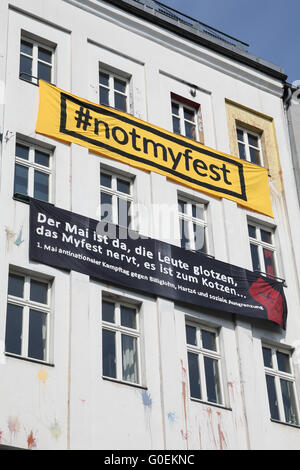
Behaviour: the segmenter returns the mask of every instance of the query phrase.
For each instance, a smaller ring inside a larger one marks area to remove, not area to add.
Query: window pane
[[[100,104],[107,106],[109,106],[109,90],[106,88],[100,87]]]
[[[48,304],[47,296],[48,298],[48,284],[46,283],[41,282],[33,280],[31,280],[30,285],[30,300],[36,302],[44,304]]]
[[[266,375],[267,390],[268,394],[269,403],[271,418],[274,419],[279,420],[278,400],[277,399],[275,385],[275,378],[272,376]]]
[[[190,110],[186,108],[184,108],[184,119],[187,120],[194,122],[195,122],[195,112],[192,110]]]
[[[114,89],[117,91],[124,93],[126,93],[126,81],[121,80],[116,78],[114,78]]]
[[[111,188],[112,182],[112,176],[104,173],[101,173],[100,178],[100,182],[101,186],[102,186],[106,187]]]
[[[191,139],[196,140],[196,129],[195,125],[192,124],[186,121],[185,122],[185,135],[186,137]]]
[[[122,374],[123,380],[130,381],[128,382],[138,383],[138,376],[137,353],[137,339],[133,337],[126,335],[122,335]]]
[[[104,220],[110,223],[112,222],[112,196],[103,192],[101,192],[101,220]]]
[[[127,110],[127,97],[124,95],[115,92],[114,97],[115,95],[115,105],[114,107],[119,110],[126,112]]]
[[[220,388],[220,384],[218,368],[218,361],[214,359],[208,357],[204,357],[205,374],[206,380],[207,400],[214,403],[221,403]]]
[[[173,116],[172,115],[173,127],[173,132],[177,134],[180,134],[181,133],[180,128],[180,120],[177,118]]]
[[[40,360],[46,360],[46,353],[47,319],[47,314],[42,312],[30,309],[29,328],[28,357],[34,358]]]
[[[253,270],[261,271],[260,260],[259,262],[258,246],[256,245],[250,244],[252,261],[252,266]]]
[[[17,164],[15,166],[15,174],[14,189],[14,193],[19,193],[24,195],[28,195],[28,168]]]
[[[8,286],[8,295],[12,295],[18,297],[23,298],[24,294],[24,277],[12,274],[9,275]]]
[[[186,338],[187,344],[192,345],[197,345],[196,328],[188,325],[186,325]]]
[[[246,160],[246,154],[245,145],[240,143],[238,143],[239,155],[240,158],[244,160]]]
[[[248,233],[251,238],[256,238],[256,227],[248,224]]]
[[[26,80],[27,80],[31,81],[32,73],[32,59],[22,55],[20,55],[20,77]]]
[[[122,306],[121,307],[121,325],[126,327],[136,329],[136,310],[133,308]]]
[[[51,82],[51,73],[52,69],[51,66],[45,64],[41,62],[38,62],[38,78],[44,80],[48,82]]]
[[[294,384],[290,381],[284,380],[285,379],[280,379],[280,380],[283,402],[285,417],[285,422],[292,424],[297,424],[297,416],[295,400],[293,385]]]
[[[23,145],[18,143],[16,143],[16,156],[23,159],[28,160],[29,158],[29,147]]]
[[[130,211],[131,205],[130,201],[120,198],[118,198],[118,224],[121,226],[129,228],[131,223]]]
[[[23,40],[21,42],[21,52],[26,54],[32,56],[33,46],[31,43]]]
[[[216,337],[215,333],[207,331],[208,330],[201,330],[202,344],[203,348],[214,351],[216,351]]]
[[[22,326],[22,320],[23,308],[19,306],[8,304],[7,306],[6,329],[5,347],[5,351],[11,353],[21,355]]]
[[[259,165],[261,164],[260,159],[260,154],[259,150],[257,150],[251,147],[249,147],[250,157],[251,162],[255,164]]]
[[[195,251],[205,253],[207,252],[206,242],[205,235],[205,227],[195,224],[193,224],[194,243],[194,247]]]
[[[278,369],[279,370],[283,372],[289,373],[291,372],[290,367],[290,356],[287,354],[278,351],[276,352]]]
[[[195,218],[202,220],[204,220],[204,215],[205,205],[203,204],[192,204],[192,216]]]
[[[49,195],[49,175],[45,174],[36,170],[34,172],[34,198],[44,201],[48,201]]]
[[[262,350],[263,352],[264,366],[269,368],[273,368],[272,361],[272,353],[271,349],[263,347]]]
[[[117,181],[117,190],[123,193],[130,195],[130,182],[123,180],[122,180],[118,178]]]
[[[274,255],[273,251],[264,248],[263,251],[265,266],[265,272],[273,276],[276,274],[275,268]]]
[[[103,371],[103,375],[109,377],[116,378],[116,358],[115,337],[115,333],[111,331],[103,329],[102,336],[102,349],[103,353],[102,355]]]
[[[48,50],[41,47],[39,47],[38,50],[38,59],[43,60],[41,61],[48,62],[50,65],[52,62],[52,52]]]
[[[243,142],[244,140],[244,136],[243,131],[242,131],[238,129],[237,130],[237,138],[238,140]]]
[[[49,167],[50,159],[50,158],[49,154],[42,152],[38,150],[35,150],[35,163],[36,163],[43,166],[48,167]]]
[[[174,114],[178,116],[179,114],[179,105],[173,102],[172,103],[172,114]]]
[[[182,219],[180,219],[180,231],[181,243],[181,247],[186,249],[190,249],[189,231],[188,226],[188,222]]]
[[[111,303],[104,301],[102,303],[102,320],[105,321],[112,323],[115,323],[115,305]]]
[[[249,145],[254,146],[258,148],[259,144],[258,137],[248,133],[248,139]]]
[[[188,359],[189,375],[190,389],[190,393],[191,397],[201,399],[200,377],[199,371],[198,356],[199,355],[188,352]]]
[[[109,86],[109,75],[103,72],[100,72],[99,75],[99,83],[106,86]]]
[[[178,201],[178,209],[180,213],[186,213],[186,205],[185,201],[179,200]]]
[[[261,235],[261,239],[262,241],[267,243],[272,244],[272,233],[268,231],[261,229],[260,231]]]

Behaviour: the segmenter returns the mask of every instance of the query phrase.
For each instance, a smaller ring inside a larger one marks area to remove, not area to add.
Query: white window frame
[[[112,219],[111,223],[116,225],[120,225],[118,218],[118,199],[120,198],[130,203],[130,208],[129,215],[131,222],[130,226],[125,228],[128,228],[134,230],[134,223],[135,223],[133,215],[133,200],[134,202],[133,191],[134,182],[133,178],[124,175],[101,167],[100,170],[100,207],[101,205],[101,192],[108,194],[112,196]],[[130,184],[130,195],[117,190],[117,182],[118,178]],[[106,187],[101,185],[101,174],[104,174],[110,176],[112,181],[111,188]]]
[[[17,357],[27,358],[33,361],[47,363],[49,362],[50,348],[50,336],[51,312],[51,296],[52,282],[44,278],[37,275],[29,275],[21,271],[10,270],[9,275],[19,276],[24,278],[24,287],[23,298],[22,298],[8,294],[7,299],[7,304],[10,304],[22,307],[23,311],[22,320],[22,330],[21,351],[20,355],[8,352],[5,353]],[[29,325],[30,309],[32,309],[40,312],[46,314],[46,342],[45,355],[44,359],[31,358],[28,354],[29,342]],[[48,285],[47,292],[47,304],[40,303],[30,300],[30,284],[31,280],[43,283]]]
[[[48,175],[48,201],[45,202],[53,203],[53,199],[53,159],[53,152],[46,148],[42,146],[38,145],[34,145],[23,140],[17,138],[16,143],[24,146],[29,148],[29,156],[28,160],[16,156],[16,145],[15,147],[15,165],[19,165],[28,168],[28,194],[23,196],[26,196],[34,198],[34,180],[35,170]],[[35,163],[35,150],[43,152],[49,156],[49,167],[48,167]],[[15,170],[14,172],[14,186],[15,184]]]
[[[239,140],[237,134],[237,143],[240,144],[244,145],[245,149],[246,159],[247,162],[254,163],[251,161],[250,148],[256,149],[255,150],[259,151],[259,163],[255,163],[260,166],[264,166],[263,155],[261,141],[261,135],[255,132],[249,130],[238,125],[236,127],[236,131],[239,131],[243,133],[243,141]],[[250,144],[249,141],[248,134],[250,134],[254,136],[254,137],[258,139],[258,147],[255,146]],[[239,152],[239,157],[241,158]]]
[[[101,311],[103,302],[106,302],[114,305],[115,318],[115,322],[113,323],[103,320],[101,315],[102,325],[101,331],[107,330],[115,333],[116,361],[116,377],[105,376],[102,371],[102,377],[105,378],[132,385],[142,385],[141,362],[141,351],[140,312],[140,308],[135,303],[131,303],[127,301],[119,301],[102,296]],[[136,362],[138,380],[137,382],[127,381],[123,379],[122,362],[122,334],[136,338],[137,358],[137,364]],[[121,308],[122,306],[135,310],[136,327],[135,329],[127,327],[121,325]],[[102,356],[103,354],[103,347],[102,349]]]
[[[264,365],[265,375],[266,377],[268,375],[274,377],[276,395],[278,407],[279,417],[279,421],[285,423],[300,426],[299,417],[299,404],[297,399],[297,395],[296,384],[293,365],[292,358],[292,354],[290,350],[278,347],[262,342],[262,348],[266,348],[271,350],[272,362],[273,367],[271,368]],[[282,392],[280,383],[280,379],[284,379],[292,384],[293,395],[295,403],[296,423],[290,423],[286,420],[284,408]],[[282,353],[289,356],[289,363],[290,373],[286,372],[280,371],[278,367],[277,357],[276,352]],[[269,401],[269,395],[268,397],[268,403]]]
[[[55,49],[46,44],[41,41],[35,40],[23,34],[22,33],[20,41],[20,55],[27,57],[32,59],[32,77],[22,76],[19,70],[19,78],[26,81],[33,83],[32,80],[33,79],[39,80],[38,73],[38,63],[40,62],[46,65],[51,67],[51,79],[50,83],[54,83],[54,63]],[[39,47],[43,48],[51,53],[51,63],[44,61],[38,57],[38,51]],[[21,42],[23,41],[31,44],[33,48],[32,55],[31,56],[21,51]]]
[[[272,276],[266,272],[266,267],[263,252],[263,248],[267,249],[273,253],[274,266],[275,270],[274,277],[279,277],[278,251],[276,247],[275,238],[275,229],[265,225],[249,220],[247,222],[247,229],[249,225],[255,228],[256,234],[256,238],[251,237],[248,230],[249,245],[250,251],[251,262],[252,264],[251,244],[258,246],[258,253],[259,261],[261,268],[261,272],[267,275]],[[272,243],[270,244],[261,240],[261,230],[271,233]],[[253,270],[253,263],[252,268]]]
[[[207,204],[202,202],[191,199],[185,196],[178,193],[177,197],[178,207],[178,215],[179,225],[183,219],[188,225],[188,238],[191,245],[187,248],[191,251],[196,251],[194,232],[193,228],[193,224],[200,226],[204,229],[206,250],[203,254],[210,254],[209,238],[208,233],[207,210]],[[204,214],[204,220],[193,216],[192,210],[193,206],[197,206],[198,205],[203,206]],[[179,201],[185,202],[186,206],[186,213],[179,212]]]
[[[197,355],[199,368],[201,398],[194,397],[190,395],[191,399],[222,406],[225,406],[225,397],[223,384],[222,357],[220,350],[220,330],[206,325],[197,323],[186,319],[185,328],[187,325],[196,329],[197,346],[188,344],[186,338],[187,358],[187,364],[189,364],[188,357],[189,352]],[[217,361],[218,367],[219,388],[220,396],[220,400],[217,402],[208,401],[206,382],[206,376],[204,362],[204,357],[207,357]],[[205,349],[202,344],[201,333],[202,329],[215,335],[216,351]],[[188,372],[189,388],[189,394],[190,392],[190,375]]]
[[[109,106],[122,112],[131,113],[130,90],[130,78],[126,77],[121,74],[116,73],[100,66],[99,71],[99,82],[98,86],[99,98],[99,104],[101,104],[100,99],[100,87],[106,88],[108,91],[108,96]],[[115,91],[121,95],[126,96],[126,110],[119,110],[115,105]],[[126,88],[124,93],[118,90],[115,90],[114,85],[114,79],[117,79],[121,81],[126,83]],[[108,86],[100,83],[100,72],[109,76],[108,82]],[[102,104],[106,107],[107,105]]]
[[[198,123],[198,110],[194,107],[188,105],[172,97],[171,100],[171,111],[172,119],[173,121],[173,117],[179,119],[180,132],[181,133],[176,135],[181,135],[188,138],[191,138],[186,136],[185,127],[185,122],[187,122],[191,124],[195,127],[195,139],[192,139],[198,142],[200,141],[200,135]],[[194,116],[194,121],[190,121],[184,117],[184,109],[185,107],[188,111],[192,111]],[[173,113],[172,109],[173,105],[173,103],[179,106],[179,113],[178,115]],[[173,133],[175,133],[173,123],[172,121],[172,128]]]

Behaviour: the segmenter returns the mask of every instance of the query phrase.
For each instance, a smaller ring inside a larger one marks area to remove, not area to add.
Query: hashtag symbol
[[[92,126],[91,125],[90,121],[92,118],[88,109],[87,108],[85,112],[84,109],[81,105],[80,110],[77,110],[76,113],[79,116],[74,118],[77,122],[77,123],[76,127],[79,128],[82,126],[83,130],[86,131],[88,126]]]

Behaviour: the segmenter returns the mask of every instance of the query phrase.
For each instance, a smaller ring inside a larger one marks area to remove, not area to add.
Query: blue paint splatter
[[[142,401],[144,406],[151,408],[152,404],[152,399],[150,394],[145,390],[144,389],[141,393],[142,397]]]
[[[169,412],[168,415],[168,419],[170,424],[173,424],[175,421],[175,413],[171,412]]]
[[[23,239],[22,241],[22,235],[23,227],[21,227],[20,231],[14,243],[15,243],[16,246],[20,246],[24,241]]]

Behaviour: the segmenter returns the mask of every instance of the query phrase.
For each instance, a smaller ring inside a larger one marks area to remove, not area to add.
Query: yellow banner
[[[223,197],[234,201],[244,207],[273,217],[268,184],[268,171],[264,168],[204,146],[194,141],[157,127],[123,112],[87,101],[68,93],[41,80],[39,86],[40,92],[39,107],[36,132],[70,143],[75,143],[86,147],[91,151],[122,162],[143,170],[157,172],[178,183],[217,197]]]

